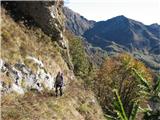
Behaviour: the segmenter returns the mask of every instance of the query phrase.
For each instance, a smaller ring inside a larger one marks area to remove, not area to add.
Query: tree
[[[133,107],[136,103],[140,103],[140,104],[146,100],[147,100],[147,95],[142,94],[140,91],[142,90],[142,86],[140,86],[141,82],[135,74],[134,69],[145,79],[147,78],[147,82],[149,86],[149,88],[152,82],[152,76],[149,70],[140,62],[129,55],[125,54],[122,54],[116,57],[112,57],[107,59],[102,66],[98,71],[94,81],[94,90],[103,109],[105,113],[111,116],[116,117],[117,117],[117,112],[115,111],[115,107],[113,102],[115,98],[115,94],[112,89],[116,89],[117,91],[123,106],[124,110],[126,113],[126,117],[128,118],[130,117],[132,113]]]
[[[74,67],[74,72],[76,76],[81,76],[79,77],[84,78],[89,74],[91,65],[87,57],[82,41],[80,38],[75,36],[70,33],[66,33],[66,35],[69,40],[69,46],[70,54],[72,58],[72,60]]]

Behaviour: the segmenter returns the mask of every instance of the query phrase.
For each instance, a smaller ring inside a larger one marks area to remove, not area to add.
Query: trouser
[[[56,95],[57,97],[58,95],[58,90],[59,88],[60,95],[61,97],[63,93],[62,92],[62,86],[56,85],[56,91],[55,89]]]

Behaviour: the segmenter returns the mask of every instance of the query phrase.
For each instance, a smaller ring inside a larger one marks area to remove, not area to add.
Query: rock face
[[[84,32],[89,29],[92,28],[95,22],[96,21],[92,21],[88,20],[79,14],[66,7],[63,7],[63,12],[66,18],[65,24],[66,28],[67,29],[69,30],[76,35],[83,35]]]
[[[65,30],[65,18],[62,11],[63,1],[62,0],[58,0],[54,1],[27,1],[19,2],[21,1],[13,2],[7,2],[7,4],[6,5],[4,1],[4,6],[8,6],[13,12],[15,8],[17,10],[16,13],[17,14],[23,18],[25,16],[24,20],[28,18],[28,21],[33,20],[43,31],[45,33],[50,36],[55,40],[56,40],[59,45],[63,48],[66,54],[66,58],[65,59],[70,69],[73,69],[73,66],[70,59],[71,59],[69,53],[68,45],[68,41],[63,34]],[[21,15],[18,14],[22,13],[21,14]],[[16,18],[17,20],[17,17]]]
[[[44,2],[42,1],[38,2],[34,2],[30,1],[32,2],[17,2],[17,7],[25,14],[31,16],[46,33],[54,37],[61,39],[62,36],[60,35],[64,28],[63,15],[61,11],[61,7],[63,3],[62,3],[59,1],[54,1]]]
[[[19,94],[23,94],[28,91],[26,90],[34,89],[38,91],[40,91],[44,89],[52,90],[54,87],[54,78],[51,74],[46,71],[44,66],[42,62],[43,61],[41,61],[34,57],[29,56],[26,58],[32,62],[32,63],[36,65],[36,73],[33,72],[31,68],[30,68],[26,65],[23,63],[16,63],[15,65],[11,65],[7,63],[1,59],[0,62],[1,77],[2,76],[8,76],[6,77],[10,78],[10,82],[7,84],[6,80],[2,78],[2,79],[0,82],[2,94],[8,93],[13,91],[19,93]]]
[[[30,19],[33,19],[40,28],[47,34],[57,40],[61,47],[65,48],[67,47],[67,43],[63,35],[64,29],[65,31],[64,22],[64,16],[62,12],[63,1],[59,0],[55,0],[57,1],[27,1],[19,2],[21,1],[13,2],[3,2],[2,4],[4,3],[6,7],[10,8],[15,9],[18,11],[16,14],[22,12],[22,17],[27,16],[25,17],[30,17]]]
[[[67,64],[71,64],[72,66],[71,60],[69,60],[69,53],[68,48],[66,49],[62,49],[59,45],[58,47],[56,41],[52,41],[52,39],[41,30],[39,32],[37,25],[35,28],[35,32],[31,29],[24,25],[20,25],[19,20],[17,23],[18,16],[21,17],[25,14],[24,13],[20,14],[20,11],[15,12],[18,14],[12,14],[17,16],[13,17],[13,15],[11,18],[11,14],[9,10],[14,11],[14,9],[13,8],[7,9],[1,8],[1,13],[2,17],[1,20],[3,24],[2,29],[3,29],[2,34],[2,47],[0,64],[1,76],[2,76],[0,80],[0,86],[3,93],[6,93],[14,91],[18,93],[22,94],[29,90],[30,89],[35,89],[39,91],[43,90],[44,89],[52,90],[53,89],[54,81],[54,77],[56,77],[57,73],[60,71],[64,73],[64,83],[68,83],[70,79],[71,80],[75,79],[74,76],[73,72],[71,72],[68,68]],[[65,51],[61,57],[61,53],[56,49],[61,49],[61,51]],[[18,6],[16,1],[13,6],[17,8]],[[9,7],[11,7],[10,4],[15,2],[8,3]],[[62,34],[63,30],[60,30]],[[65,37],[61,34],[61,37]],[[18,2],[18,4],[22,4],[20,3]],[[65,59],[63,58],[65,55]],[[15,17],[17,18],[16,20]],[[56,40],[59,38],[55,39]]]

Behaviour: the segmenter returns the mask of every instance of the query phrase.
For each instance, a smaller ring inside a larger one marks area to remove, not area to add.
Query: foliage
[[[117,114],[117,117],[115,117],[107,116],[106,114],[107,119],[109,117],[109,119],[114,120],[120,119],[121,120],[135,120],[138,110],[139,106],[140,105],[136,102],[134,102],[131,109],[131,114],[127,117],[126,113],[124,109],[123,104],[117,90],[115,88],[113,91],[115,95],[115,100],[114,98],[113,105],[115,110]]]
[[[146,112],[144,116],[144,120],[158,120],[160,116],[160,111],[149,111],[147,112]]]
[[[115,88],[113,91],[115,95],[115,98],[113,102],[114,110],[116,111],[117,115],[116,117],[105,114],[106,118],[110,120],[135,120],[139,109],[139,104],[136,102],[135,101],[132,105],[131,111],[131,113],[127,118],[127,115],[125,111],[120,97],[117,90]]]
[[[81,113],[85,113],[89,112],[90,108],[89,107],[85,102],[83,105],[82,103],[78,109],[80,112]]]
[[[115,95],[114,106],[115,109],[118,116],[118,118],[122,119],[123,120],[127,120],[127,116],[124,109],[122,102],[117,90],[114,90]]]
[[[147,120],[155,120],[159,119],[160,115],[160,77],[159,75],[158,79],[157,79],[155,84],[150,93],[150,100],[152,108],[153,109],[151,109],[144,111],[144,119]]]
[[[85,51],[82,41],[80,38],[76,37],[69,33],[67,33],[67,36],[69,40],[69,44],[70,54],[72,58],[72,60],[74,67],[74,71],[75,75],[82,77],[80,78],[84,78],[88,75],[89,71],[90,64],[89,62],[86,54]]]
[[[152,82],[152,76],[149,70],[140,62],[136,60],[130,56],[126,54],[122,54],[116,57],[112,57],[107,59],[102,66],[98,71],[94,81],[94,90],[102,107],[106,114],[111,115],[109,116],[117,117],[117,112],[115,111],[115,107],[112,101],[113,101],[115,97],[115,92],[114,94],[113,89],[117,89],[118,93],[119,96],[122,103],[121,107],[120,107],[122,110],[122,104],[124,109],[126,116],[126,118],[129,118],[133,112],[133,106],[137,107],[137,103],[141,103],[142,99],[144,103],[144,101],[147,100],[148,96],[146,94],[142,94],[142,88],[141,84],[143,83],[149,87],[149,89]],[[147,85],[144,81],[140,80],[139,79],[135,73],[134,70],[138,73],[146,80],[148,80]],[[125,115],[123,114],[123,119]],[[120,104],[120,100],[119,102],[119,106]]]

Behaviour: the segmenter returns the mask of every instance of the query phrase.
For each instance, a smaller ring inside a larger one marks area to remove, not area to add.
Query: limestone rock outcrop
[[[38,59],[34,57],[28,56],[26,59],[30,60],[33,65],[34,63],[36,68],[36,72],[33,72],[33,70],[23,63],[16,63],[15,65],[11,65],[7,63],[1,59],[0,62],[1,78],[0,83],[0,87],[3,95],[3,93],[16,92],[20,94],[23,94],[28,91],[26,90],[34,89],[38,91],[41,91],[45,89],[51,90],[54,89],[54,78],[52,74],[48,72],[47,71],[44,66],[44,65],[41,60],[38,60]]]

